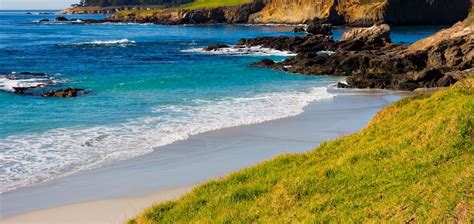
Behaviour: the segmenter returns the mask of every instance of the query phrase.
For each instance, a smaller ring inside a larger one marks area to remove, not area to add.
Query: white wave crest
[[[66,45],[80,45],[99,46],[125,46],[137,44],[135,43],[137,42],[126,39],[122,39],[118,40],[99,40],[88,42],[81,42],[77,43],[67,44]]]
[[[43,87],[49,85],[54,85],[59,83],[59,80],[56,80],[52,77],[24,77],[18,76],[18,77],[13,74],[9,75],[0,75],[0,90],[11,92],[15,92],[15,88],[32,88]]]
[[[243,47],[236,46],[232,46],[230,47],[220,48],[216,50],[207,51],[202,48],[193,48],[182,50],[180,51],[184,52],[188,52],[208,54],[226,55],[245,56],[295,56],[296,54],[289,51],[281,51],[269,48],[265,48],[261,46]]]
[[[333,98],[334,94],[329,93],[326,87],[317,87],[304,92],[288,92],[261,94],[254,97],[242,98],[228,98],[217,101],[196,100],[194,106],[177,105],[173,106],[162,106],[155,108],[152,115],[120,124],[94,127],[83,129],[57,129],[39,134],[30,134],[10,136],[0,140],[0,147],[3,151],[0,155],[0,188],[2,192],[40,182],[86,169],[93,168],[112,161],[122,160],[152,152],[154,148],[185,139],[192,135],[223,128],[263,122],[297,115],[303,112],[304,107],[313,101]]]
[[[292,24],[274,23],[256,23],[252,24],[239,24],[237,25],[250,26],[255,26],[260,27],[258,26],[267,27],[307,27],[307,24]]]

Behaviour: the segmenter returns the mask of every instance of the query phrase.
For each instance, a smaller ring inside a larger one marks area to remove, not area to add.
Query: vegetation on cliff
[[[212,8],[226,6],[236,6],[247,3],[251,2],[253,0],[218,0],[220,1],[212,0],[197,0],[193,2],[192,3],[186,4],[178,8],[187,9],[193,9]]]
[[[87,7],[90,6],[98,6],[102,7],[113,6],[120,6],[141,5],[179,5],[191,2],[194,0],[81,0],[76,6],[80,7],[83,6]]]
[[[324,143],[316,149],[306,153],[283,155],[259,165],[237,172],[219,180],[213,180],[197,188],[180,199],[151,207],[129,222],[132,223],[226,223],[275,222],[279,223],[296,222],[363,222],[370,221],[419,222],[448,222],[471,223],[474,219],[472,208],[474,201],[474,78],[468,78],[447,89],[430,95],[424,94],[409,97],[389,106],[377,114],[366,128],[355,134],[333,141]]]
[[[393,25],[450,25],[462,20],[467,16],[471,4],[469,0],[458,0],[454,1],[448,0],[322,0],[318,1],[310,0],[267,0],[262,1],[265,5],[262,9],[256,12],[249,12],[246,23],[305,23],[315,19],[325,21],[337,25],[364,26],[370,26],[374,24],[383,22]],[[204,9],[208,9],[226,6],[234,6],[252,2],[252,0],[193,0],[149,0],[154,1],[159,5],[174,5],[174,7],[169,7],[167,11],[173,10],[177,11],[185,9],[189,10]],[[137,11],[130,11],[129,13],[154,16],[142,8]],[[142,0],[112,0],[115,1],[136,1],[143,5]],[[111,0],[91,0],[94,1],[113,1]],[[188,4],[179,5],[183,1]],[[158,4],[162,1],[166,3]]]
[[[450,0],[322,0],[318,1],[308,0],[268,0],[264,9],[256,15],[252,17],[254,22],[261,23],[302,23],[314,19],[326,20],[335,25],[370,26],[376,23],[384,22],[393,25],[431,25],[452,24],[466,18],[470,4],[470,0],[458,0],[454,1]]]

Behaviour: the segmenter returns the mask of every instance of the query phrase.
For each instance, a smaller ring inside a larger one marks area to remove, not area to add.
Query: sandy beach
[[[102,167],[77,173],[66,177],[0,194],[1,223],[120,223],[152,204],[176,198],[191,190],[193,186],[211,178],[223,177],[230,172],[244,168],[283,153],[295,153],[310,150],[323,141],[350,134],[364,127],[377,111],[400,98],[400,96],[386,92],[374,94],[337,95],[334,99],[313,102],[305,108],[305,112],[296,116],[264,123],[224,129],[193,136],[189,139],[158,148],[153,153],[127,160],[106,165]]]

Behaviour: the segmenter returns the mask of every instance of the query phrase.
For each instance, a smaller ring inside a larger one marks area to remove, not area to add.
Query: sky
[[[0,10],[24,9],[63,9],[69,7],[71,4],[79,2],[79,0],[0,0]]]

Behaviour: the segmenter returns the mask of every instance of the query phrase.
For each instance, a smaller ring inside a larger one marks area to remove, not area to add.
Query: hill
[[[369,26],[375,23],[385,22],[392,26],[409,25],[430,25],[453,24],[464,19],[468,13],[470,4],[470,0],[364,0],[323,0],[319,1],[305,0],[298,1],[292,0],[268,0],[264,9],[253,17],[253,22],[262,23],[301,23],[315,18],[319,19],[326,20],[336,25]]]
[[[366,128],[355,134],[333,141],[324,143],[316,149],[302,154],[283,155],[259,165],[237,172],[219,180],[213,180],[198,187],[179,200],[153,206],[129,222],[132,223],[238,223],[261,222],[269,223],[298,222],[366,222],[370,221],[417,222],[447,222],[470,223],[474,221],[473,211],[474,195],[474,78],[470,77],[445,90],[430,95],[421,94],[401,100],[379,112]]]
[[[225,22],[230,23],[288,23],[292,24],[305,23],[311,20],[319,20],[337,25],[362,26],[370,26],[374,24],[384,22],[394,26],[407,25],[451,25],[466,18],[471,5],[470,0],[347,0],[323,0],[317,1],[309,0],[198,0],[88,0],[77,5],[84,7],[77,7],[65,10],[64,13],[113,13],[120,11],[111,17],[113,21],[132,22],[148,22],[164,24],[199,23]],[[227,14],[234,15],[236,10],[240,10],[238,20],[233,16],[227,16]],[[200,19],[188,20],[182,17],[190,15]],[[251,10],[246,10],[249,5],[259,5]]]

